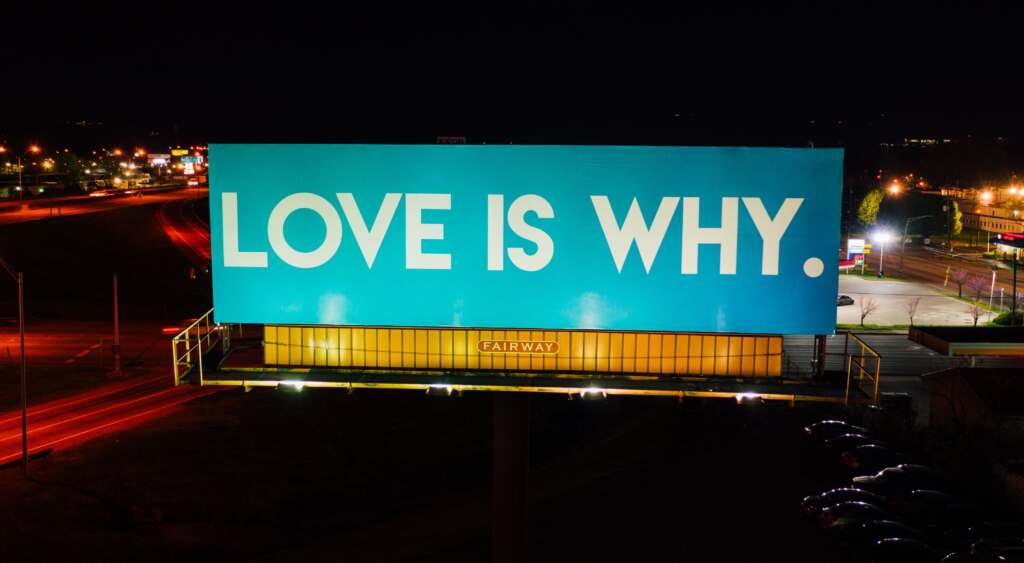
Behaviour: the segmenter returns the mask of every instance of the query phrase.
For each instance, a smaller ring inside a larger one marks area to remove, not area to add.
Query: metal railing
[[[871,346],[855,334],[846,332],[846,339],[844,353],[846,360],[846,385],[844,397],[844,403],[849,404],[851,385],[856,385],[874,404],[878,404],[881,367],[881,355]],[[850,342],[851,338],[855,347],[854,351],[850,351]]]
[[[195,320],[171,339],[174,386],[180,385],[194,369],[198,369],[200,385],[204,378],[203,355],[211,350],[220,342],[222,350],[226,353],[230,346],[231,331],[229,326],[224,326],[212,323],[212,318],[213,308]]]

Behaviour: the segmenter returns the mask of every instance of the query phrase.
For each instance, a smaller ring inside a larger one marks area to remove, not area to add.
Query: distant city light
[[[992,198],[992,193],[988,191],[985,191],[981,193],[980,198],[983,203],[987,203],[991,202]]]
[[[33,145],[29,146],[28,151],[32,153],[37,153],[41,152],[41,148],[37,145]]]
[[[895,195],[899,194],[901,190],[901,185],[896,181],[894,181],[889,185],[888,190],[890,194]]]

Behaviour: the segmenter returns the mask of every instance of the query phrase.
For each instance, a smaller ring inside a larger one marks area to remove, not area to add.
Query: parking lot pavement
[[[851,275],[839,275],[839,294],[848,295],[854,299],[854,304],[838,307],[837,322],[841,324],[860,324],[860,304],[863,299],[871,298],[875,300],[878,306],[876,310],[865,319],[865,323],[879,325],[910,324],[907,308],[908,303],[919,297],[921,299],[914,318],[914,325],[971,326],[974,322],[968,304],[943,294],[922,283],[890,280],[878,280]],[[994,315],[985,311],[979,319],[979,324],[986,322]]]

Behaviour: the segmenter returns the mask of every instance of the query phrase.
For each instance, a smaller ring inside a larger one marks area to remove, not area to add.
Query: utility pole
[[[21,455],[22,476],[27,479],[28,475],[27,413],[27,387],[25,341],[24,302],[23,289],[24,285],[22,272],[16,272],[0,257],[0,266],[17,282],[18,296],[18,316],[20,347],[20,396],[22,457]]]
[[[118,289],[118,279],[116,273],[113,276],[113,302],[114,324],[114,330],[112,350],[114,366],[112,374],[118,377],[121,373],[121,357],[119,331]]]

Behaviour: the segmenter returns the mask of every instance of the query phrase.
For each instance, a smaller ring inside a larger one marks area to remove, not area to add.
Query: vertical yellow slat
[[[727,374],[730,376],[741,376],[741,371],[742,337],[738,336],[730,336],[728,339],[728,363]]]
[[[301,334],[299,342],[301,353],[301,365],[307,367],[315,365],[314,353],[315,347],[313,329],[312,327],[300,327]]]
[[[264,331],[264,365],[275,365],[277,362],[277,346],[276,342],[277,334],[277,327],[273,326],[265,326]]]
[[[689,335],[683,334],[677,334],[676,339],[675,364],[674,372],[678,375],[684,375],[689,373],[688,358],[689,350],[688,352]]]
[[[415,329],[414,360],[414,367],[418,369],[425,369],[429,367],[428,360],[428,352],[427,337],[428,331],[425,329]]]
[[[493,369],[493,354],[489,353],[479,353],[480,369]],[[488,341],[493,340],[493,332],[489,330],[481,330],[479,334],[479,340],[484,341]]]
[[[315,327],[313,330],[313,339],[312,344],[314,348],[313,352],[314,358],[313,365],[319,367],[325,367],[327,362],[326,337],[327,327]]]
[[[650,348],[649,350],[650,336],[648,333],[636,333],[636,365],[635,369],[636,373],[649,373],[649,360]]]
[[[610,334],[606,332],[597,333],[596,359],[597,361],[595,369],[600,372],[606,372],[610,371],[610,343]]]
[[[754,361],[755,337],[744,336],[742,339],[741,356],[741,375],[746,376],[754,376]]]
[[[675,373],[675,361],[676,335],[672,334],[663,334],[661,340],[661,372],[669,374]]]
[[[592,332],[584,333],[583,358],[583,369],[586,371],[594,371],[596,367],[597,339],[597,333]]]
[[[334,334],[333,346],[335,357],[335,361],[334,365],[341,367],[351,367],[351,354],[349,349],[351,340],[351,327],[339,327]],[[329,332],[329,345],[332,337]]]
[[[715,367],[714,374],[717,376],[723,376],[728,375],[728,368],[729,336],[719,336],[715,335]]]
[[[401,365],[405,368],[415,368],[415,331],[412,329],[402,329],[401,338],[402,339],[401,346]]]
[[[466,340],[466,330],[455,330],[453,333],[453,367],[456,369],[466,369],[466,355],[467,351]]]
[[[771,336],[773,337],[769,337],[769,353],[767,375],[774,376],[781,376],[781,361],[782,339],[781,337]]]
[[[367,361],[366,349],[367,345],[366,338],[366,330],[363,328],[352,328],[352,336],[350,344],[352,360],[352,366],[365,366]]]
[[[367,365],[371,367],[387,367],[387,336],[382,329],[367,329]]]
[[[451,369],[453,365],[452,330],[442,330],[440,337],[440,367],[443,369]]]
[[[478,347],[480,339],[480,331],[475,329],[467,331],[467,340],[466,344],[467,354],[467,369],[480,369],[480,355]]]
[[[661,356],[662,334],[648,334],[648,371],[652,373],[661,373]]]
[[[636,355],[636,333],[624,333],[623,336],[622,371],[625,373],[636,373],[636,363],[635,359]]]
[[[621,332],[610,333],[608,351],[609,357],[608,368],[610,372],[622,372],[622,344],[623,336]]]
[[[572,332],[570,335],[570,369],[576,371],[583,369],[584,337],[583,333],[577,332]]]
[[[570,358],[571,354],[571,339],[569,331],[558,331],[556,334],[556,341],[558,344],[559,349],[556,362],[556,369],[560,371],[569,371],[571,364]]]
[[[390,344],[389,353],[390,351],[390,365],[393,367],[403,367],[403,333],[402,329],[388,329]]]
[[[711,376],[715,374],[715,354],[716,350],[715,341],[715,336],[711,335],[707,335],[702,338],[701,367],[701,374],[704,376]]]
[[[543,361],[543,365],[542,369],[546,371],[552,371],[556,369],[557,363],[557,355],[553,354],[544,354],[542,359]],[[542,340],[545,342],[552,342],[556,341],[556,333],[553,331],[546,331],[542,333]]]

